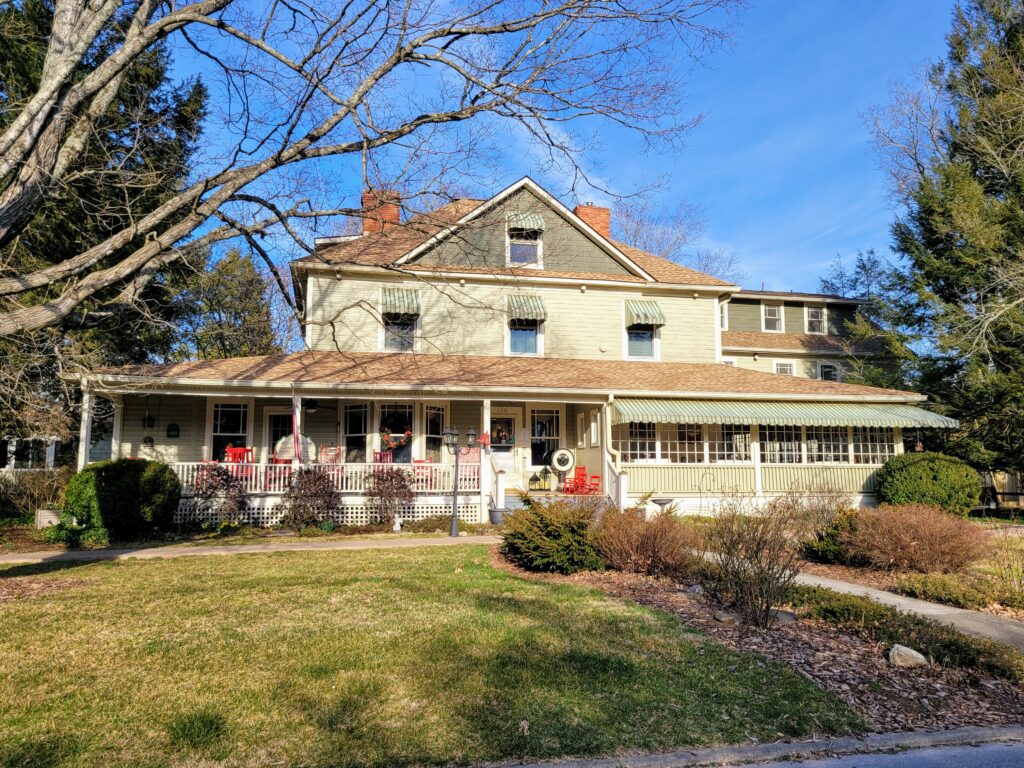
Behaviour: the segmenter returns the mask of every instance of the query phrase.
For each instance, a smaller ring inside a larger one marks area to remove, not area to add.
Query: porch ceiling
[[[631,399],[615,399],[612,411],[612,423],[643,422],[666,423],[762,424],[781,425],[915,427],[954,428],[958,426],[957,421],[911,405],[876,403],[810,403],[755,401],[726,401]]]

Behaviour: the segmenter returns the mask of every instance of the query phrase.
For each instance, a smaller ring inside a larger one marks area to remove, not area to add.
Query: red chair
[[[319,453],[319,463],[324,464],[335,464],[340,463],[341,457],[341,448],[333,446],[325,446],[321,445]]]
[[[432,471],[431,466],[432,462],[431,458],[412,460],[413,468],[415,486],[421,490],[429,487]]]
[[[253,447],[227,447],[225,450],[225,461],[231,463],[253,463]]]
[[[393,455],[391,451],[375,451],[373,455],[373,463],[378,464],[393,464]]]
[[[570,494],[580,494],[586,492],[587,484],[587,478],[586,467],[581,466],[576,468],[573,475],[571,477],[567,475],[563,483],[563,493]]]
[[[590,476],[586,491],[587,495],[599,495],[601,492],[601,475],[593,475]]]

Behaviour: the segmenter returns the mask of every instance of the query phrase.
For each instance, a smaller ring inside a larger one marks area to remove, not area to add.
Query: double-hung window
[[[443,432],[445,425],[445,407],[428,405],[425,410],[425,445],[426,453],[425,457],[436,463],[440,463],[442,459],[443,447]]]
[[[543,466],[549,463],[551,453],[559,448],[560,434],[560,412],[556,410],[539,409],[531,411],[531,466]]]
[[[656,327],[652,325],[634,325],[627,328],[627,342],[628,348],[627,353],[630,358],[655,358]]]
[[[509,349],[511,355],[540,355],[541,321],[532,319],[511,319],[509,323]]]
[[[546,318],[546,309],[541,297],[528,294],[509,294],[506,299],[508,321],[507,334],[507,353],[513,355],[543,355],[543,324]]]
[[[242,403],[214,403],[213,408],[212,437],[212,459],[220,461],[225,460],[225,449],[229,446],[237,448],[246,446],[248,442],[248,425],[249,411],[248,404]]]
[[[779,303],[770,304],[766,303],[762,305],[763,321],[763,331],[768,332],[784,332],[783,305]]]
[[[795,365],[791,362],[774,362],[774,370],[776,374],[791,376],[795,376]]]
[[[367,442],[368,408],[366,404],[345,404],[343,414],[343,441],[345,453],[345,462],[364,463],[368,459],[366,450]]]
[[[386,313],[383,318],[384,328],[384,349],[391,351],[413,351],[415,343],[417,316],[409,314]]]
[[[540,269],[543,265],[543,244],[544,222],[543,218],[540,214],[525,212],[506,212],[506,227],[507,245],[506,266],[513,268],[533,268]]]
[[[665,316],[657,301],[643,299],[627,299],[624,304],[625,316],[625,346],[627,359],[657,360],[659,356],[659,338],[660,328],[666,324]]]
[[[805,307],[806,319],[806,332],[809,334],[827,334],[827,311],[825,305],[809,305]]]

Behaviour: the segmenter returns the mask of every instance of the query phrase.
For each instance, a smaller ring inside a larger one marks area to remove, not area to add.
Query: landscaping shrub
[[[281,523],[285,526],[298,530],[308,527],[318,526],[326,520],[332,519],[334,512],[338,509],[340,496],[331,477],[317,469],[303,467],[293,473],[290,485],[284,495],[282,502],[285,512]]]
[[[853,556],[848,550],[848,542],[853,530],[857,514],[852,510],[848,510],[835,515],[828,526],[822,529],[812,531],[811,537],[803,543],[803,555],[809,560],[828,564],[861,565],[866,564],[864,560]]]
[[[966,515],[979,503],[982,486],[978,473],[961,459],[934,452],[900,454],[888,460],[879,470],[876,476],[877,493],[880,500],[892,504],[917,504],[937,506],[951,513]]]
[[[238,521],[247,509],[247,494],[242,479],[222,465],[216,464],[205,464],[197,470],[192,485],[194,507],[193,512],[194,518],[201,519],[213,516],[218,524],[225,521]]]
[[[42,469],[15,473],[0,473],[0,520],[16,524],[33,524],[36,509],[61,509],[64,505],[66,487],[71,476],[70,468],[62,467],[49,470]]]
[[[850,556],[862,559],[874,567],[891,570],[914,570],[922,572],[959,572],[986,556],[990,549],[987,534],[980,526],[967,520],[947,513],[937,507],[913,504],[899,506],[883,505],[877,508],[864,508],[857,513],[853,528],[846,538],[846,549]]]
[[[995,579],[1000,583],[1005,594],[1012,597],[1013,603],[1005,603],[1024,607],[1024,538],[1005,533],[995,537],[995,541],[992,572]]]
[[[595,499],[560,499],[547,502],[540,502],[520,494],[524,506],[506,515],[501,550],[510,560],[529,570],[569,574],[584,570],[598,570],[604,568],[604,562],[595,547],[590,524],[607,506],[605,502]]]
[[[81,535],[85,529],[79,526],[72,525],[62,522],[56,525],[49,526],[41,530],[41,536],[44,542],[55,545],[59,545],[71,548],[79,548]]]
[[[741,498],[727,499],[719,505],[717,517],[707,526],[705,543],[712,556],[708,571],[710,588],[715,597],[737,608],[748,623],[761,627],[770,627],[774,620],[772,609],[785,601],[799,571],[799,551],[805,524],[799,498],[793,494],[772,500],[759,510],[749,509]]]
[[[866,597],[842,594],[818,587],[793,587],[790,602],[809,618],[825,621],[860,637],[889,646],[898,643],[911,647],[943,666],[973,669],[993,676],[1024,682],[1024,657],[1012,647],[984,639],[967,636],[945,624],[879,604]]]
[[[409,471],[396,466],[375,467],[371,471],[365,494],[366,502],[371,514],[381,522],[390,523],[413,503],[412,477]]]
[[[66,488],[62,521],[67,525],[76,524],[86,529],[104,529],[111,540],[123,541],[143,538],[159,530],[170,529],[180,498],[180,484],[172,469],[161,463],[135,459],[120,459],[100,462],[88,466],[71,477]]]
[[[934,573],[930,574],[910,574],[900,578],[894,588],[895,592],[919,599],[975,610],[981,609],[994,602],[998,602],[994,594],[994,584],[986,582],[983,578],[973,578],[963,574],[954,575],[950,574]]]
[[[682,577],[694,572],[697,562],[695,551],[701,546],[697,531],[668,509],[647,520],[642,508],[622,510],[606,509],[594,525],[593,536],[596,549],[609,566],[618,570],[652,575]]]

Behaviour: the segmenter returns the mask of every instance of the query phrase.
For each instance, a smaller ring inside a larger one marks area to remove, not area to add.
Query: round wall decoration
[[[565,449],[559,449],[552,453],[550,459],[550,465],[552,469],[558,472],[569,472],[575,465],[575,457],[571,450]]]

